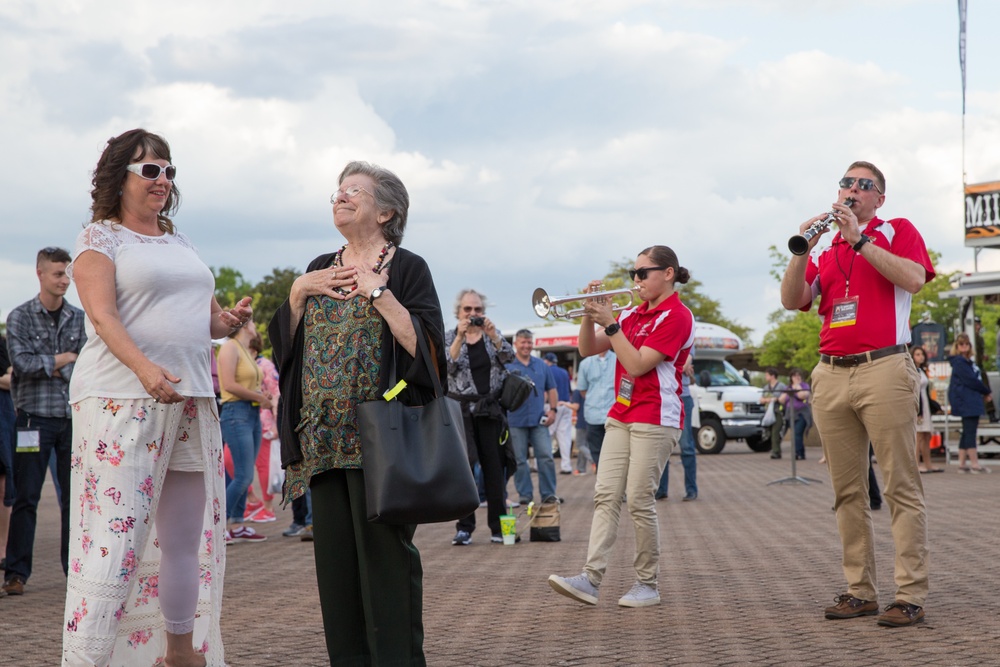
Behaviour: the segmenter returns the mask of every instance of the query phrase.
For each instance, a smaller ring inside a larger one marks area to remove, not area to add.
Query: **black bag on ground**
[[[542,503],[535,511],[529,522],[531,542],[561,542],[559,519],[559,502],[548,503]]]
[[[518,371],[510,371],[505,378],[502,385],[498,399],[501,406],[509,412],[517,410],[535,390],[535,385],[532,380]]]
[[[412,317],[419,350],[434,380],[435,398],[424,406],[405,406],[397,399],[387,401],[383,399],[362,403],[357,408],[365,481],[368,520],[376,523],[399,524],[433,523],[460,519],[474,512],[480,503],[468,458],[461,409],[458,402],[445,396],[419,320]],[[393,385],[396,380],[395,359],[389,372]]]

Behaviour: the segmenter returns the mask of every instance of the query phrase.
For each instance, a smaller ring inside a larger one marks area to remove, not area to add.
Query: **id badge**
[[[833,310],[830,323],[830,328],[835,328],[847,326],[852,326],[856,324],[859,304],[859,297],[847,297],[834,300],[833,305]]]
[[[38,453],[40,450],[40,431],[29,429],[18,429],[17,433],[16,454]]]
[[[628,407],[630,406],[634,387],[634,380],[629,374],[624,374],[620,381],[616,401]]]

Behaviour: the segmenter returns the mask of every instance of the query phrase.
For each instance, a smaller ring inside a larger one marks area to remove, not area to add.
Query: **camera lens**
[[[479,316],[472,316],[469,321],[471,326],[482,326],[484,323],[484,318]]]

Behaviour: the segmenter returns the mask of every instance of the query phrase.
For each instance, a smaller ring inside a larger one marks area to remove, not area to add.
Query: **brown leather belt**
[[[865,363],[869,363],[881,358],[893,355],[907,352],[907,346],[903,344],[886,347],[858,354],[842,356],[832,356],[824,354],[820,354],[820,361],[824,363],[828,363],[834,366],[845,367],[855,367]]]

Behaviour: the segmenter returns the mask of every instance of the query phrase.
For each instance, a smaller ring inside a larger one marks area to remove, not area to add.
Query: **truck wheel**
[[[722,451],[726,442],[726,437],[721,424],[719,420],[714,418],[702,418],[700,427],[695,435],[695,444],[697,449],[700,454],[716,454]]]
[[[752,451],[757,453],[766,452],[771,450],[771,445],[770,436],[766,439],[762,436],[750,436],[745,439],[748,446]]]

